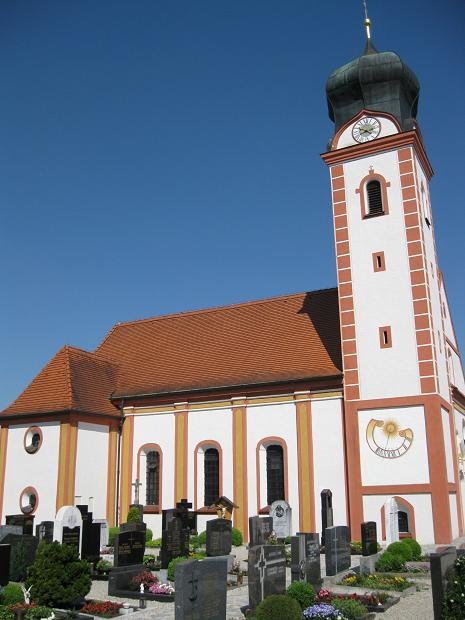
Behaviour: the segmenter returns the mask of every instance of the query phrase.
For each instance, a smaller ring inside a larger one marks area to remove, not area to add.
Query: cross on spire
[[[371,38],[371,21],[368,15],[367,0],[362,0],[362,5],[363,3],[365,17],[364,21],[364,25],[366,33],[367,40],[369,41]]]

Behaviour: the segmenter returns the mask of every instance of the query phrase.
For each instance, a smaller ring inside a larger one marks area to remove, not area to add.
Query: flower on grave
[[[274,530],[270,533],[270,534],[267,540],[267,544],[276,545],[278,544],[278,539],[276,534]]]
[[[321,588],[317,594],[317,601],[319,602],[323,602],[330,603],[332,599],[332,594],[329,590],[325,588]]]
[[[149,587],[149,592],[153,594],[160,595],[170,595],[174,594],[175,590],[174,587],[169,584],[163,583],[155,583]]]
[[[145,588],[149,588],[153,584],[158,583],[158,578],[154,575],[149,570],[145,570],[133,577],[131,581],[133,587],[139,590],[143,584]]]
[[[303,618],[333,620],[346,620],[335,607],[328,604],[320,603],[307,608],[303,612]]]

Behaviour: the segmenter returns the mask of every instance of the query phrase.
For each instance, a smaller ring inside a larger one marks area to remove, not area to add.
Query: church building
[[[249,516],[267,514],[272,501],[285,499],[292,507],[292,531],[321,532],[321,491],[332,490],[334,525],[350,525],[353,540],[360,540],[360,523],[376,520],[380,540],[385,539],[384,504],[393,496],[398,503],[400,535],[411,535],[422,543],[448,543],[464,533],[465,483],[465,386],[464,375],[436,249],[429,184],[433,174],[416,118],[420,86],[414,73],[396,53],[375,50],[367,22],[367,45],[362,55],[334,71],[327,80],[327,101],[335,132],[322,159],[328,167],[332,202],[338,287],[116,324],[93,352],[65,345],[9,407],[0,414],[0,524],[12,513],[35,514],[35,522],[52,519],[63,505],[88,504],[96,518],[106,518],[111,526],[125,520],[136,483],[146,523],[159,538],[163,511],[186,497],[197,511],[199,532],[216,513],[212,505],[222,494],[236,503],[233,519],[247,541]]]

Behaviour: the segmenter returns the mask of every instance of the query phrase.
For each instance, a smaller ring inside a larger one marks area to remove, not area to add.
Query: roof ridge
[[[304,291],[283,295],[279,295],[253,300],[217,306],[213,306],[201,309],[183,311],[159,315],[151,317],[118,323],[113,326],[95,350],[96,354],[113,333],[117,329],[125,326],[156,321],[183,316],[189,316],[206,313],[211,313],[229,309],[255,305],[282,299],[289,299],[312,293],[321,293],[331,291],[337,291],[337,287],[327,287],[329,288],[319,289],[312,291]]]
[[[78,353],[77,354],[83,357],[87,357],[92,359],[92,361],[99,363],[111,365],[118,368],[118,364],[115,362],[105,358],[104,356],[97,356],[95,351],[88,351],[84,349],[70,345],[64,345],[68,350],[74,354]]]

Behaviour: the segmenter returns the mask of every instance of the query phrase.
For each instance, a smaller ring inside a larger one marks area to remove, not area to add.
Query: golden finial
[[[367,40],[370,41],[371,37],[371,21],[368,15],[367,0],[362,0],[363,4],[365,17],[364,22]]]

